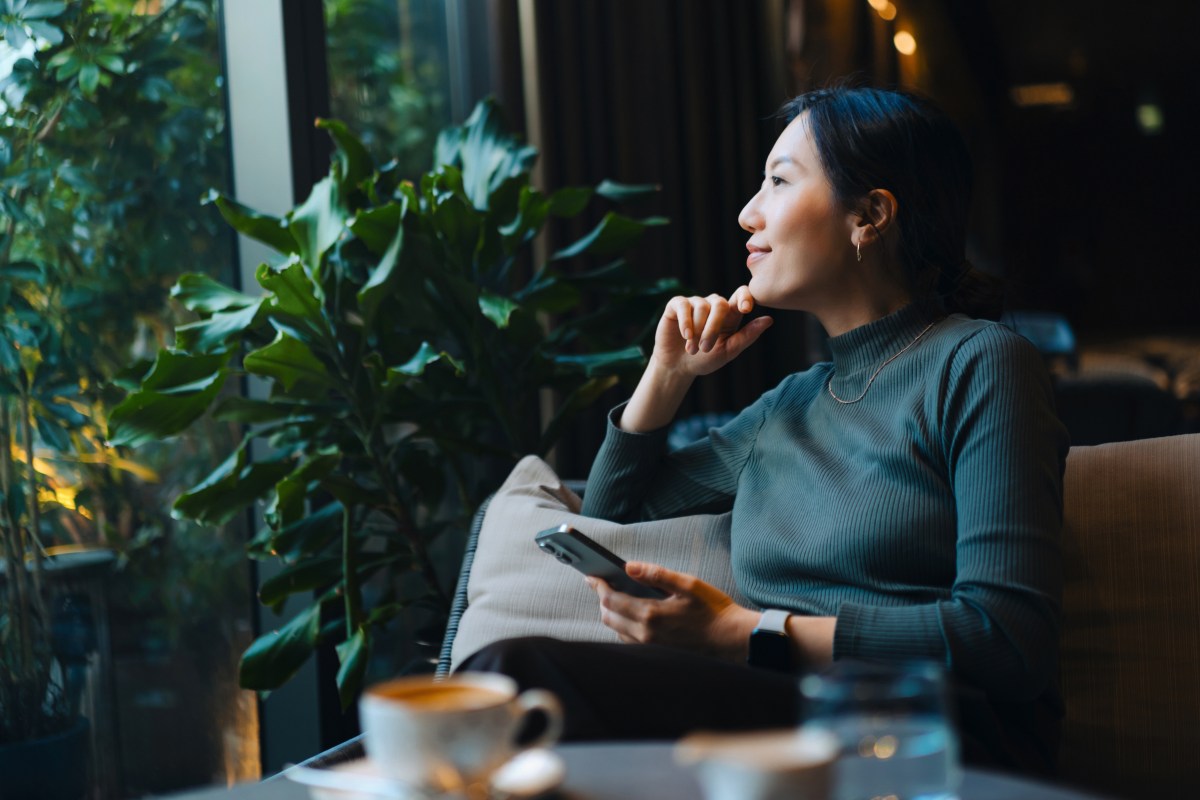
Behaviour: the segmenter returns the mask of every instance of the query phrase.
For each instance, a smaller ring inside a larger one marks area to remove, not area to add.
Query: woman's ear
[[[863,246],[869,245],[880,239],[895,221],[898,209],[898,203],[894,194],[885,189],[873,189],[864,197],[859,210],[858,230],[859,243]]]

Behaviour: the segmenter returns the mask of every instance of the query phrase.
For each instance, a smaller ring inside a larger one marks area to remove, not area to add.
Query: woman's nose
[[[738,222],[741,228],[748,232],[753,233],[761,229],[761,216],[758,209],[758,203],[759,193],[756,193],[747,203],[738,215]]]

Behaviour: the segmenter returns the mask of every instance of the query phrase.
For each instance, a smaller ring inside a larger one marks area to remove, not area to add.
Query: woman
[[[747,233],[749,282],[729,297],[673,298],[661,318],[650,362],[630,401],[612,412],[608,434],[590,473],[583,513],[621,521],[732,509],[731,541],[734,576],[742,593],[761,610],[744,608],[710,585],[653,564],[629,563],[630,577],[668,592],[666,600],[631,598],[594,579],[604,623],[637,648],[520,639],[482,651],[465,668],[498,669],[565,695],[569,729],[580,737],[671,736],[695,727],[754,727],[787,723],[795,717],[793,673],[845,658],[879,661],[934,660],[946,666],[955,681],[967,760],[1042,773],[1052,770],[1060,709],[1055,682],[1060,591],[1061,480],[1068,440],[1055,415],[1048,377],[1035,348],[1003,326],[979,319],[998,310],[994,287],[964,261],[971,167],[962,139],[947,118],[925,101],[902,93],[840,87],[801,95],[783,108],[788,123],[767,159],[762,186],[738,217]],[[676,453],[666,453],[665,430],[695,378],[716,371],[740,354],[771,326],[769,316],[741,322],[755,306],[812,313],[828,333],[833,360],[789,377],[708,438]],[[648,703],[645,720],[631,720],[640,703]]]

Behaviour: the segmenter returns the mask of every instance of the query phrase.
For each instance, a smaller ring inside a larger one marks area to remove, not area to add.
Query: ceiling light
[[[909,56],[915,52],[917,45],[916,41],[913,35],[907,31],[898,31],[893,38],[894,45],[897,51],[904,55]]]
[[[1142,103],[1136,108],[1137,121],[1142,133],[1146,135],[1156,135],[1162,132],[1164,121],[1161,107],[1155,103]]]
[[[887,21],[893,20],[897,15],[897,8],[893,3],[888,0],[884,0],[881,8],[876,8],[877,12],[881,18]]]
[[[1020,107],[1043,106],[1068,106],[1074,102],[1074,93],[1070,85],[1062,82],[1053,83],[1029,84],[1013,87],[1010,91],[1014,103]]]
[[[888,0],[868,0],[868,4],[877,11],[882,11],[886,6],[890,4]]]

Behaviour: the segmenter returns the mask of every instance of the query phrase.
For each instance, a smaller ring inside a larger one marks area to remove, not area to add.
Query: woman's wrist
[[[761,613],[741,606],[733,605],[725,610],[716,635],[718,652],[726,659],[742,664],[746,663],[749,653],[749,644],[750,636],[758,623]]]
[[[633,395],[624,410],[617,425],[623,430],[636,433],[644,433],[664,427],[672,421],[683,399],[694,381],[694,376],[665,367],[652,355]]]
[[[834,635],[837,617],[814,617],[799,615],[791,615],[787,622],[787,630],[797,662],[811,668],[823,666],[832,662]]]

